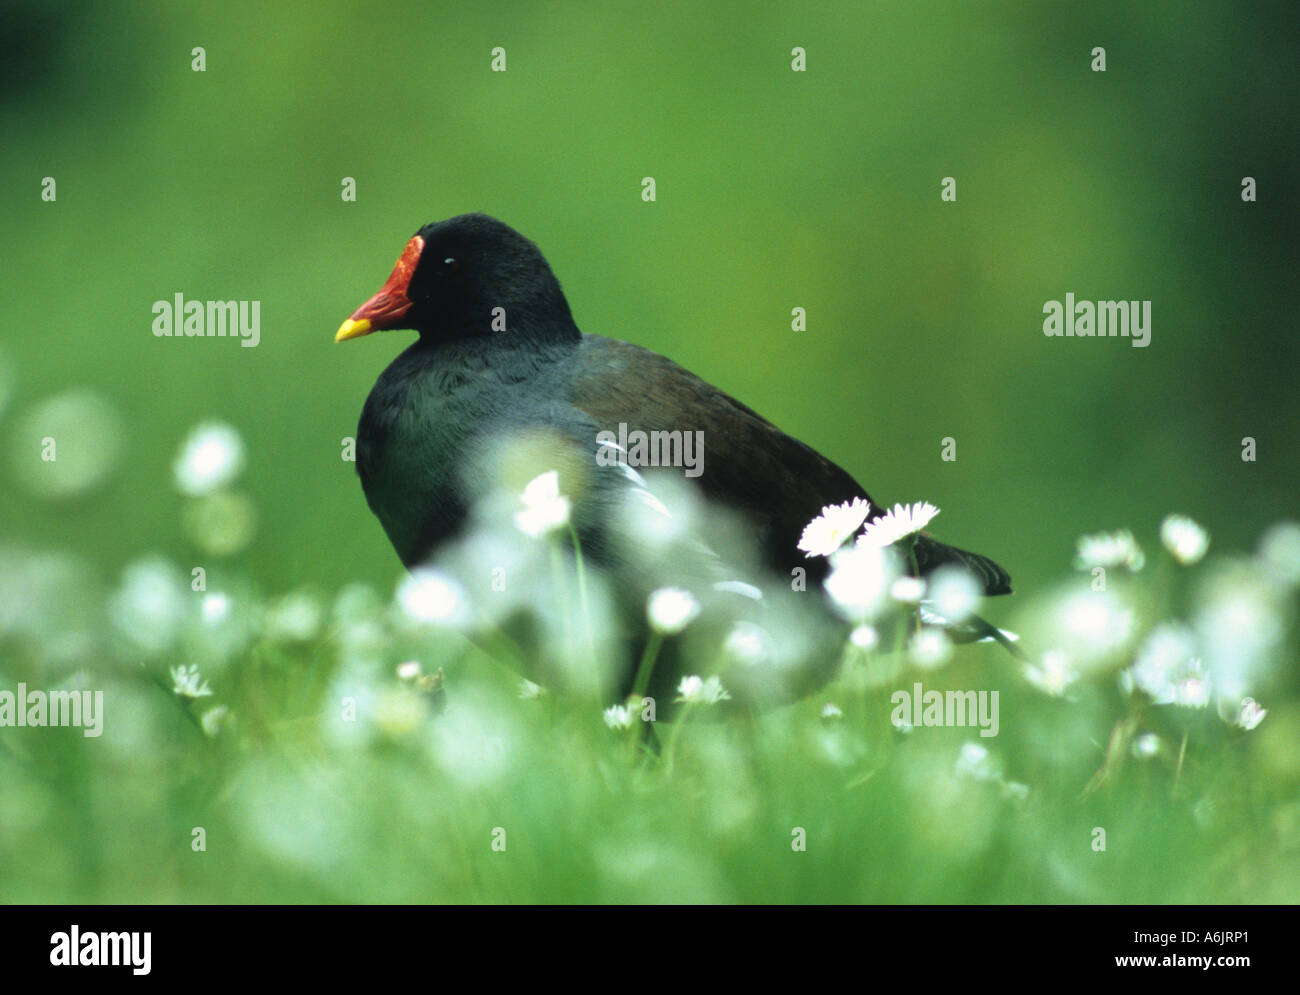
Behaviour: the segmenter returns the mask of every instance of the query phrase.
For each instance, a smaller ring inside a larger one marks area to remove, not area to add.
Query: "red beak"
[[[377,331],[399,327],[401,320],[412,305],[407,293],[408,285],[424,247],[424,240],[417,234],[407,244],[388,279],[379,292],[364,303],[341,326],[335,336],[336,343]]]

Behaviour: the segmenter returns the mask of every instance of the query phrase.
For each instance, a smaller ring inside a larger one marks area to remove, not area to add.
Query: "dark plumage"
[[[871,519],[883,510],[850,475],[806,445],[780,431],[748,407],[669,360],[636,345],[579,331],[560,286],[538,247],[504,223],[479,213],[424,226],[411,241],[384,289],[355,312],[338,332],[337,341],[386,328],[414,328],[420,335],[381,375],[364,405],[357,436],[357,467],[366,497],[404,564],[416,566],[462,529],[474,496],[482,485],[475,454],[496,433],[543,428],[571,442],[595,464],[596,434],[625,423],[629,431],[703,431],[704,473],[696,481],[707,498],[738,512],[756,537],[769,567],[788,578],[793,567],[805,567],[815,582],[827,568],[824,558],[807,558],[796,548],[803,528],[827,505],[861,497],[871,501]],[[606,470],[594,472],[573,514],[585,547],[595,561],[617,567],[617,551],[605,534],[607,512],[618,491],[628,487],[626,476]],[[950,562],[966,566],[981,580],[988,595],[1010,592],[1008,573],[987,558],[951,547],[923,535],[915,547],[922,575]]]

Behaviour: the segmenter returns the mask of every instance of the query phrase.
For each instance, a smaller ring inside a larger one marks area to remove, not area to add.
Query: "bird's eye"
[[[449,257],[443,260],[438,268],[439,273],[451,275],[457,272],[459,268],[459,263],[455,258]]]

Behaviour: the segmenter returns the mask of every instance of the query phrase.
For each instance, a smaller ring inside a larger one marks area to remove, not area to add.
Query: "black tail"
[[[927,574],[943,565],[958,565],[970,571],[984,586],[984,592],[988,597],[1012,593],[1011,579],[1007,571],[987,557],[943,544],[922,533],[918,538],[915,547],[918,566],[922,574]]]

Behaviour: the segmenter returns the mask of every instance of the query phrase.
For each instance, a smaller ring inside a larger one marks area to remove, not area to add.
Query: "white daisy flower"
[[[967,742],[963,745],[953,767],[958,774],[969,776],[980,781],[992,781],[998,778],[998,770],[995,762],[985,747],[976,743]]]
[[[1196,638],[1184,625],[1166,622],[1159,625],[1150,633],[1142,645],[1135,663],[1120,674],[1121,685],[1127,693],[1136,688],[1147,694],[1156,704],[1170,704],[1176,699],[1175,681],[1180,668],[1197,650]]]
[[[535,478],[525,487],[522,497],[525,508],[514,515],[515,525],[527,535],[536,538],[568,524],[570,512],[570,499],[559,492],[558,471],[548,471]]]
[[[112,598],[109,606],[114,626],[134,645],[150,656],[161,653],[169,647],[180,628],[187,610],[189,592],[180,573],[170,562],[158,557],[151,557],[132,564],[124,571],[122,585]],[[22,608],[16,608],[13,594],[34,594],[24,590],[16,571],[3,579],[18,588],[6,599],[10,618],[15,620],[21,617]],[[0,618],[0,631],[6,628],[5,622]]]
[[[718,676],[712,676],[706,679],[692,675],[683,678],[679,684],[677,701],[693,704],[706,704],[710,705],[725,700],[730,700],[731,696],[722,686]]]
[[[823,507],[822,513],[805,527],[797,547],[808,556],[828,556],[839,548],[863,523],[870,510],[870,503],[861,498],[855,498],[848,502]]]
[[[926,582],[922,579],[909,576],[903,576],[894,581],[890,589],[891,598],[900,603],[914,605],[920,602],[926,591]]]
[[[205,595],[201,602],[200,610],[204,622],[210,625],[218,625],[228,619],[230,615],[232,604],[230,597],[226,594],[221,592],[210,592]]]
[[[951,623],[962,623],[978,609],[982,590],[970,572],[963,567],[945,566],[934,572],[927,580],[927,603],[934,611]]]
[[[1248,731],[1255,729],[1267,715],[1267,709],[1262,708],[1255,699],[1248,697],[1242,700],[1239,713],[1235,724]]]
[[[453,579],[440,571],[430,568],[418,568],[400,582],[397,592],[397,601],[406,617],[416,623],[455,624],[466,619],[468,612],[468,600],[461,586]]]
[[[1198,563],[1204,556],[1209,546],[1209,534],[1205,529],[1189,517],[1170,513],[1162,522],[1160,529],[1162,543],[1178,563],[1188,566]]]
[[[1158,734],[1148,732],[1140,735],[1134,740],[1131,749],[1134,756],[1141,758],[1148,758],[1156,755],[1162,750],[1162,744]]]
[[[942,629],[926,626],[914,635],[908,646],[908,654],[914,664],[923,668],[932,668],[940,666],[952,657],[953,649],[951,640]]]
[[[1062,696],[1069,685],[1075,681],[1079,675],[1070,664],[1067,655],[1059,650],[1052,650],[1044,654],[1039,666],[1027,665],[1024,669],[1024,674],[1029,681],[1047,694],[1057,697]]]
[[[872,613],[880,607],[897,572],[896,566],[882,548],[858,544],[840,549],[831,556],[831,570],[824,582],[825,589],[842,612],[851,619]]]
[[[245,448],[241,437],[235,429],[224,423],[211,422],[197,425],[187,437],[173,466],[174,479],[178,489],[187,496],[200,497],[222,489],[235,480],[243,470],[245,461]]]
[[[1145,692],[1155,704],[1173,704],[1185,707],[1204,708],[1210,703],[1212,688],[1210,677],[1200,658],[1183,656],[1187,644],[1183,642],[1183,635],[1172,626],[1162,625],[1153,632],[1136,664],[1121,675],[1121,682],[1127,689],[1135,685]]]
[[[1266,570],[1260,570],[1258,562],[1235,559],[1215,563],[1195,589],[1192,624],[1198,643],[1197,652],[1213,664],[1217,693],[1223,698],[1238,700],[1255,691],[1284,657],[1282,649],[1288,624],[1288,591]]]
[[[653,629],[661,635],[672,635],[680,632],[696,618],[700,611],[700,603],[690,592],[680,588],[666,587],[653,591],[647,601],[647,617]]]
[[[1120,530],[1112,533],[1099,533],[1078,537],[1077,546],[1076,567],[1080,569],[1091,569],[1096,567],[1111,568],[1124,567],[1133,572],[1140,570],[1146,559],[1130,530]]]
[[[635,722],[636,714],[625,705],[619,704],[606,708],[603,713],[604,722],[610,729],[623,730],[631,728]]]
[[[1079,662],[1097,661],[1125,646],[1137,628],[1136,612],[1115,591],[1097,591],[1085,589],[1069,594],[1059,602],[1056,617],[1057,634],[1063,646]]]
[[[1211,693],[1211,684],[1209,676],[1199,658],[1192,658],[1174,675],[1173,688],[1174,695],[1173,703],[1186,707],[1202,708],[1209,704]]]
[[[317,635],[325,619],[325,609],[319,600],[308,591],[295,591],[281,598],[270,611],[267,621],[267,630],[273,638],[289,642],[308,642]]]
[[[938,508],[927,502],[917,502],[911,505],[895,504],[893,508],[867,524],[857,542],[858,546],[884,548],[921,531],[939,512]]]
[[[850,641],[856,648],[866,651],[872,650],[877,646],[879,639],[876,629],[870,625],[863,624],[855,627],[850,634]]]
[[[170,668],[170,675],[173,681],[173,692],[179,696],[194,699],[206,696],[211,696],[213,692],[207,681],[202,679],[197,665],[182,666]]]
[[[746,622],[737,622],[726,637],[725,650],[729,655],[746,663],[755,663],[763,659],[767,651],[763,631],[756,625]]]

